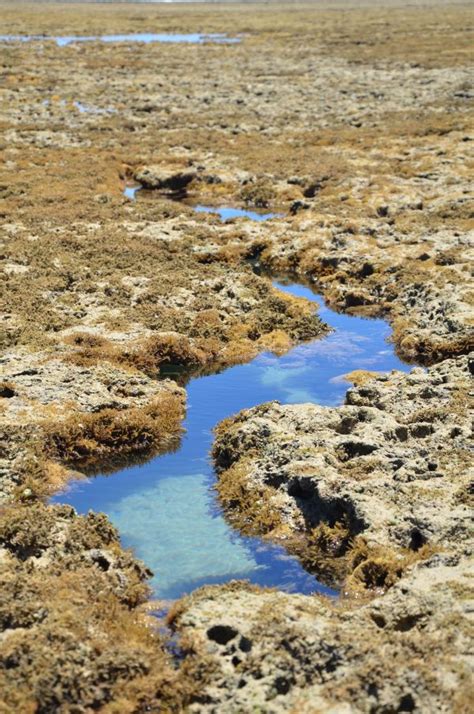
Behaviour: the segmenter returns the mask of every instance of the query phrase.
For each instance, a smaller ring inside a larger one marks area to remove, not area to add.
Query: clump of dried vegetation
[[[180,711],[193,693],[193,686],[174,668],[172,660],[165,647],[165,639],[139,605],[147,596],[147,587],[142,583],[146,572],[142,564],[120,548],[117,533],[103,515],[77,516],[71,508],[36,505],[3,508],[0,512],[0,545],[8,551],[0,572],[2,595],[0,606],[0,626],[8,634],[1,647],[0,686],[4,711],[39,712],[82,709],[90,711],[100,709],[118,713],[144,711],[152,704],[162,711]]]
[[[276,193],[272,185],[272,182],[264,178],[256,178],[256,179],[246,182],[240,191],[240,198],[246,203],[254,206],[258,208],[266,208],[276,199]]]
[[[80,366],[86,366],[104,361],[138,370],[152,377],[158,377],[161,365],[172,365],[194,369],[203,366],[210,357],[205,351],[193,345],[190,339],[184,335],[175,333],[154,335],[131,344],[123,346],[114,343],[108,339],[91,333],[79,331],[67,336],[64,340],[65,344],[71,345],[74,349],[65,354],[63,359]]]
[[[362,595],[382,593],[394,585],[408,568],[418,561],[426,559],[434,552],[431,546],[425,545],[417,550],[401,549],[368,543],[363,536],[352,534],[349,520],[345,519],[330,525],[324,521],[310,531],[296,546],[296,551],[305,567],[323,581],[336,587],[341,587],[345,596],[358,597]]]
[[[181,399],[173,394],[164,394],[143,408],[119,410],[113,409],[104,409],[96,413],[75,414],[60,421],[50,420],[42,424],[44,443],[43,451],[47,458],[72,466],[97,469],[101,465],[109,464],[114,466],[132,456],[151,455],[173,448],[179,441],[178,437],[182,430],[183,405]]]
[[[273,490],[263,485],[257,489],[248,487],[249,464],[252,452],[248,452],[245,458],[234,464],[220,474],[218,483],[216,487],[221,502],[228,516],[231,523],[246,535],[260,535],[275,534],[282,525],[279,512],[272,505]]]

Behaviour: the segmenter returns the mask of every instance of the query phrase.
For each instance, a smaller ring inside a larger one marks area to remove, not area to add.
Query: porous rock
[[[331,530],[343,522],[351,537],[343,550],[329,553],[333,561],[344,557],[363,538],[364,544],[345,572],[342,601],[317,595],[312,597],[260,590],[238,581],[227,586],[205,588],[184,599],[172,615],[172,623],[191,651],[200,653],[207,663],[205,693],[191,711],[216,712],[228,707],[230,711],[307,712],[459,712],[466,711],[472,658],[470,654],[472,591],[470,583],[472,541],[470,533],[472,468],[468,447],[470,428],[466,408],[470,386],[469,360],[465,357],[443,362],[427,372],[421,369],[375,378],[349,390],[343,407],[326,408],[308,404],[283,406],[274,402],[242,412],[219,427],[214,452],[220,475],[219,487],[230,518],[246,532],[265,532],[268,538],[291,542],[292,534],[307,540],[311,549],[311,529],[322,525]],[[239,475],[239,490],[233,490],[233,501],[227,500],[226,480]],[[269,510],[273,513],[272,528],[258,517]],[[391,581],[386,576],[391,562],[397,564]],[[256,501],[261,505],[255,510],[247,506]]]

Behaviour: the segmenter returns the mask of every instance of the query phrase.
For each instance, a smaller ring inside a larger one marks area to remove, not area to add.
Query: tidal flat
[[[119,4],[0,3],[2,75],[0,198],[2,278],[0,421],[2,449],[0,465],[0,712],[371,712],[469,712],[471,671],[472,455],[469,411],[474,368],[472,286],[472,9],[467,2],[313,2],[309,3]]]

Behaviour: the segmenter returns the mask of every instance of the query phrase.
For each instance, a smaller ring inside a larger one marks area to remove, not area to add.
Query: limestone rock
[[[184,168],[180,170],[176,167],[172,167],[156,165],[151,165],[142,168],[135,172],[134,177],[144,188],[151,189],[160,189],[172,192],[181,192],[196,178],[197,174],[196,170],[191,168]]]

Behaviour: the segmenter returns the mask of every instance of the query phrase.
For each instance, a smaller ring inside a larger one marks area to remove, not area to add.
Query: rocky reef
[[[0,684],[2,712],[280,712],[469,712],[469,498],[468,406],[472,337],[471,71],[469,66],[471,7],[442,0],[416,4],[317,0],[311,3],[148,5],[70,5],[2,2],[2,54],[4,109],[1,120],[0,215],[1,252],[0,506]],[[281,351],[329,332],[309,301],[282,294],[270,282],[281,275],[316,287],[333,309],[388,319],[399,356],[429,368],[382,376],[355,373],[343,407],[266,404],[219,424],[214,451],[220,499],[235,528],[280,542],[322,580],[341,590],[338,600],[263,590],[241,583],[200,589],[174,606],[168,620],[179,639],[179,654],[146,606],[148,567],[120,546],[119,535],[103,514],[78,515],[69,507],[48,505],[48,497],[74,478],[109,471],[180,446],[188,378],[247,361],[265,350]],[[54,37],[151,32],[231,33],[239,43],[54,42]],[[258,223],[195,212],[196,204],[266,209],[279,217]],[[123,192],[130,183],[143,187],[132,201]]]
[[[382,589],[401,576],[406,556],[410,565],[413,553],[425,554],[425,550],[454,547],[462,552],[469,537],[470,450],[471,424],[467,410],[474,363],[467,357],[444,361],[427,372],[419,368],[406,375],[399,372],[372,378],[366,374],[362,384],[349,390],[343,407],[329,408],[311,404],[283,405],[268,403],[230,418],[218,426],[214,452],[220,496],[231,517],[243,529],[286,540],[295,539],[294,547],[301,550],[310,568],[334,571],[336,580],[341,580],[341,571],[348,570],[348,587]]]
[[[188,652],[201,659],[203,689],[188,711],[246,711],[362,712],[373,711],[468,712],[470,699],[469,608],[465,600],[470,590],[468,571],[455,559],[438,555],[417,568],[382,597],[376,597],[367,604],[336,605],[320,599],[275,592],[257,592],[245,583],[235,583],[221,588],[209,587],[194,593],[183,601],[173,621]]]
[[[472,547],[471,531],[473,462],[469,447],[471,430],[466,408],[474,364],[466,357],[446,361],[426,372],[417,368],[407,376],[400,373],[370,379],[348,391],[344,405],[336,408],[272,403],[243,412],[218,426],[214,454],[219,476],[218,491],[233,523],[245,532],[258,533],[287,544],[322,579],[342,588],[342,600],[265,592],[237,583],[225,588],[205,588],[179,603],[170,619],[191,652],[199,652],[208,664],[209,680],[194,711],[217,711],[228,706],[234,711],[399,711],[466,711],[471,661],[469,657]]]
[[[111,711],[134,711],[138,705],[147,707],[151,701],[156,705],[177,709],[186,698],[186,686],[180,684],[171,656],[163,648],[163,637],[151,628],[146,613],[137,607],[147,596],[146,580],[147,569],[131,555],[121,549],[117,533],[102,513],[78,517],[70,507],[37,505],[3,507],[0,517],[0,578],[2,589],[2,601],[0,606],[1,640],[0,686],[2,694],[1,706],[4,712],[90,711],[100,709],[113,702]]]

